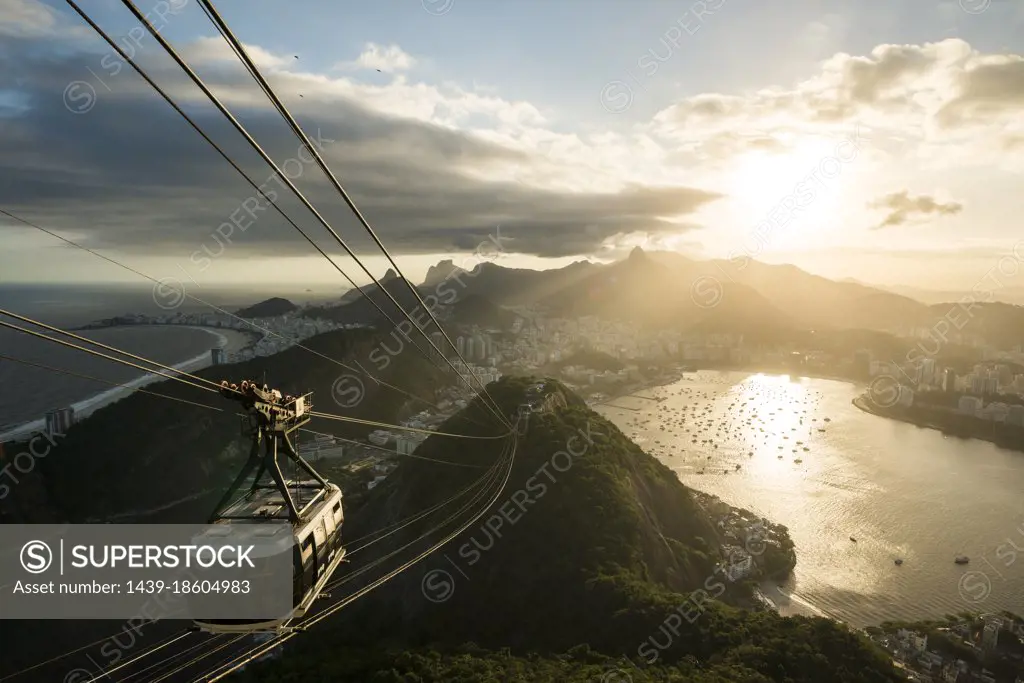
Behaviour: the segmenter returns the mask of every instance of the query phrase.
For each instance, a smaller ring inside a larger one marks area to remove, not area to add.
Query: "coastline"
[[[75,422],[85,419],[98,410],[131,395],[138,389],[152,383],[167,379],[162,375],[149,373],[118,386],[112,386],[108,389],[71,404],[75,412]],[[0,434],[0,443],[17,440],[45,430],[45,416],[18,425]],[[192,372],[211,366],[212,362],[210,351],[203,353],[169,366],[177,370]],[[215,348],[221,348],[227,351],[235,351],[246,347],[238,339],[234,344],[217,328],[188,325],[179,327],[187,327],[207,332],[216,338],[217,344]]]
[[[715,367],[710,366],[706,367],[700,367],[690,370],[680,370],[678,377],[652,379],[637,386],[623,389],[613,394],[608,394],[607,398],[593,405],[600,406],[607,405],[621,398],[627,397],[638,392],[658,387],[668,386],[683,381],[690,380],[688,376],[703,371],[730,372],[739,372],[777,376],[785,375],[794,378],[814,379],[840,382],[856,386],[866,384],[862,381],[842,376],[814,373],[798,373],[781,369],[769,369],[753,367],[733,367],[727,366]]]
[[[783,587],[790,584],[792,577],[796,570],[797,559],[794,554],[792,565],[787,569],[785,577],[767,576],[758,580],[754,596],[765,608],[773,611],[781,616],[807,616],[822,617],[840,623],[846,622],[817,605],[792,593],[786,592]],[[660,378],[645,382],[638,386],[623,390],[592,406],[594,408],[607,406],[614,408],[613,401],[653,388],[671,385],[688,380],[686,375],[705,370],[715,370],[745,372],[756,374],[793,374],[766,370],[740,368],[735,370],[727,368],[699,368],[694,370],[682,371],[682,377]],[[727,502],[720,496],[679,481],[692,492],[702,507],[710,505],[713,501],[730,509],[750,516],[757,517],[753,512]],[[831,376],[799,375],[808,378],[839,381],[856,384],[854,380]],[[775,522],[769,522],[774,527],[779,525]]]
[[[818,482],[812,481],[804,488],[812,502],[798,514],[793,514],[786,501],[774,506],[760,504],[765,496],[776,494],[783,498],[789,495],[787,486],[772,486],[759,482],[745,483],[738,479],[726,478],[722,484],[689,476],[685,471],[676,471],[687,488],[717,496],[730,505],[756,511],[770,518],[790,526],[796,546],[797,562],[792,578],[759,582],[758,588],[767,605],[782,616],[816,616],[847,624],[852,629],[861,630],[887,621],[900,620],[910,621],[946,613],[958,613],[957,596],[957,580],[963,570],[959,568],[935,570],[923,567],[921,576],[912,587],[901,582],[910,580],[906,574],[889,574],[901,570],[883,568],[892,565],[892,556],[920,557],[963,542],[952,536],[968,537],[972,534],[983,538],[963,549],[972,551],[972,565],[976,565],[974,556],[986,554],[998,565],[983,537],[991,523],[980,532],[974,530],[978,525],[972,522],[965,524],[964,534],[954,534],[944,531],[936,532],[935,537],[910,537],[902,531],[892,533],[880,532],[875,540],[865,531],[858,545],[842,543],[848,533],[862,536],[857,520],[845,515],[836,515],[845,523],[834,527],[839,530],[835,543],[818,542],[813,524],[800,523],[797,519],[817,518],[804,512],[827,508],[832,497],[827,487],[833,487],[843,498],[858,499],[873,492],[849,485],[853,478],[852,470],[832,467],[842,462],[858,463],[858,452],[852,449],[849,456],[842,451],[835,457],[831,454],[822,454],[820,461],[835,478]],[[870,396],[857,396],[863,393],[864,381],[847,380],[842,384],[828,385],[823,382],[793,382],[790,390],[800,392],[803,384],[809,389],[818,389],[828,395],[827,412],[836,420],[845,412],[850,425],[859,425],[848,434],[839,433],[839,440],[831,446],[837,451],[848,449],[853,441],[872,444],[873,448],[861,461],[869,463],[877,448],[884,448],[894,426],[890,423],[856,417],[860,413],[848,414],[854,402],[860,411],[890,417],[885,411],[870,403]],[[908,418],[918,417],[939,433],[898,429],[903,443],[912,447],[925,468],[930,457],[943,457],[945,462],[963,462],[954,453],[961,450],[1005,461],[1016,461],[1014,456],[979,442],[989,439],[977,439],[973,444],[966,438],[948,438],[943,445],[943,432],[937,427],[944,424],[942,411],[931,412],[923,409],[910,411]],[[698,376],[687,371],[686,379],[667,391],[677,396],[668,403],[670,414],[687,403],[701,410],[706,401],[676,394],[681,388],[692,385],[691,393],[699,386],[701,392],[707,391],[711,401],[717,396],[720,403],[715,413],[725,413],[730,399],[721,404],[721,394],[737,383],[744,381],[752,387],[761,383],[757,377],[747,377],[745,368],[742,374],[731,375],[706,372]],[[638,417],[651,417],[655,432],[638,428],[643,437],[654,439],[661,414],[653,401],[620,400],[611,402],[639,408]],[[994,588],[985,607],[991,610],[1004,607],[1019,612],[1019,592],[1001,590],[993,573]],[[878,587],[863,588],[858,574],[854,577],[852,568],[870,564],[876,554],[886,562],[879,564]],[[625,434],[629,436],[633,414],[608,406],[595,408],[621,427]],[[927,501],[931,494],[918,485],[907,485],[907,497]],[[851,578],[830,575],[830,570],[844,560],[846,552],[851,555],[842,572],[851,572]],[[919,517],[908,519],[906,529],[912,529],[920,520],[922,528],[927,529],[931,514],[922,512]],[[964,434],[971,422],[948,418],[958,437]],[[886,490],[897,491],[895,483],[909,473],[897,470],[888,478]],[[1001,474],[975,476],[961,471],[963,480],[977,481],[1001,478]],[[913,601],[902,597],[889,600],[885,598],[901,589],[914,596]],[[1019,496],[1012,492],[1007,498],[1010,511],[1014,510]],[[936,480],[956,488],[955,480],[936,474]],[[916,511],[907,512],[897,503],[892,508],[902,514],[916,515]],[[986,506],[976,503],[959,506],[966,510]],[[932,444],[937,452],[921,449],[917,444]],[[885,512],[880,526],[885,524],[895,513]],[[985,435],[985,423],[980,423],[974,432]],[[638,393],[662,396],[665,392],[649,390]],[[765,377],[765,381],[789,383],[782,379]],[[1008,463],[1015,473],[1019,474],[1018,464]],[[956,468],[952,468],[947,476],[957,478]],[[672,468],[671,459],[658,459]],[[640,440],[641,447],[647,450],[648,444]],[[871,477],[870,470],[864,470],[864,477]],[[894,420],[902,417],[898,408]],[[1007,586],[1014,580],[1007,574]],[[952,585],[952,596],[947,590]],[[828,521],[827,514],[820,519]],[[945,471],[945,466],[935,471]]]
[[[774,375],[779,376],[784,375],[798,379],[805,378],[840,382],[855,385],[866,383],[863,381],[843,376],[812,372],[797,372],[783,368],[768,369],[753,367],[740,367],[736,368],[721,368],[721,370],[732,370],[757,374]],[[718,368],[706,368],[709,369],[720,369]]]
[[[800,616],[807,617],[820,617],[855,628],[823,604],[818,604],[797,593],[795,589],[796,577],[799,571],[799,548],[794,548],[796,555],[787,577],[764,577],[757,582],[755,597],[765,607],[784,617]],[[865,384],[854,379],[823,374],[797,373],[783,369],[770,369],[751,367],[701,367],[684,371],[682,377],[660,378],[645,382],[638,386],[617,392],[593,407],[617,407],[609,404],[626,396],[658,387],[689,381],[696,372],[705,371],[735,372],[816,379],[841,382],[852,385]],[[683,484],[694,493],[697,499],[715,499],[732,509],[749,512],[746,508],[730,503],[720,495],[709,492],[690,484]]]
[[[935,423],[922,417],[917,417],[901,413],[891,413],[873,406],[862,396],[858,396],[851,401],[853,405],[862,411],[879,417],[913,425],[920,428],[935,430],[946,436],[967,440],[975,440],[990,443],[1002,449],[1018,452],[1024,452],[1024,444],[1015,439],[1000,438],[992,434],[963,433]]]

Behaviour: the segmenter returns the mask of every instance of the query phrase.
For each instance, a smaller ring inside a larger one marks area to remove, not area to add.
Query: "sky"
[[[221,0],[215,5],[407,275],[418,282],[431,264],[447,257],[466,268],[488,259],[510,267],[554,268],[582,259],[609,261],[639,247],[675,250],[699,259],[753,257],[839,279],[936,289],[969,289],[996,266],[1009,282],[1024,259],[1024,234],[1019,231],[1024,145],[1024,0],[899,0],[865,3],[824,0],[558,0],[554,1],[384,0],[364,4],[311,0]],[[360,283],[368,280],[324,226],[293,195],[118,0],[78,0],[80,5],[260,187],[275,189],[280,207],[307,236],[288,223],[63,1],[5,0],[0,4],[0,207],[157,279],[213,286],[265,282],[347,287],[339,269]],[[137,0],[140,9],[317,208],[323,218],[379,278],[389,266],[194,0]],[[139,281],[111,263],[0,215],[0,282],[75,282]]]

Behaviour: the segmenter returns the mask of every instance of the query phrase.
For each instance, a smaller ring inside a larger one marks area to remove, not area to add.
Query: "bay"
[[[797,549],[797,567],[791,578],[769,594],[783,614],[808,613],[832,617],[859,627],[887,620],[931,618],[964,611],[1024,613],[1024,453],[1002,449],[986,442],[948,437],[930,430],[864,413],[850,403],[864,389],[839,381],[731,372],[701,371],[674,384],[638,393],[665,399],[660,402],[625,396],[610,403],[639,410],[602,406],[597,410],[677,473],[685,485],[717,495],[730,504],[750,509],[788,527]],[[958,553],[970,557],[968,566],[953,563]]]

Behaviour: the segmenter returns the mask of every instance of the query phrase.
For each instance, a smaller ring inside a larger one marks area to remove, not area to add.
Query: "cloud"
[[[1004,115],[1020,116],[1024,103],[1024,57],[1017,55],[994,55],[975,58],[969,66],[956,75],[956,96],[942,105],[937,115],[938,120],[943,126],[950,127],[981,122]]]
[[[882,45],[865,56],[835,55],[794,86],[741,93],[706,93],[682,99],[646,123],[615,131],[568,128],[556,113],[482,89],[422,82],[405,73],[416,62],[397,46],[371,45],[341,73],[311,73],[303,60],[247,45],[279,95],[311,134],[321,130],[326,159],[390,249],[396,254],[454,252],[473,248],[499,225],[513,252],[543,256],[599,255],[633,242],[666,242],[697,232],[707,216],[694,215],[722,200],[724,183],[715,174],[735,157],[756,150],[772,155],[798,151],[809,135],[848,134],[854,121],[916,151],[938,141],[971,156],[988,140],[1005,159],[1013,140],[1024,140],[1024,116],[1012,96],[980,105],[998,94],[979,84],[987,77],[1012,87],[1011,71],[1013,59],[979,54],[961,40],[922,45]],[[96,41],[62,43],[60,50],[47,49],[54,41],[38,38],[34,49],[0,50],[0,92],[13,93],[19,106],[4,114],[0,134],[1,205],[53,229],[71,231],[91,248],[188,259],[253,191],[128,68],[106,74]],[[297,160],[299,146],[241,67],[203,69],[203,77],[276,160]],[[149,71],[261,184],[271,172],[234,134],[193,85],[165,60],[155,60]],[[278,216],[264,211],[254,225],[233,235],[229,258],[316,255],[311,246]],[[313,164],[303,164],[297,182],[356,252],[373,247]],[[283,208],[330,254],[340,251],[304,208],[277,185]],[[231,55],[220,39],[202,38],[180,47],[191,62],[221,66]],[[87,115],[72,114],[61,103],[67,85],[80,79],[93,83],[99,101]],[[952,210],[934,200],[934,210],[903,192],[909,207],[889,207],[891,225]],[[66,15],[49,24],[36,12],[27,22],[66,34]],[[362,78],[362,70],[379,68],[395,74],[391,79]],[[957,119],[969,116],[991,125],[989,134]],[[93,71],[104,77],[104,86],[91,80]],[[949,125],[939,123],[944,106]]]
[[[0,37],[27,38],[34,38],[51,36],[56,32],[60,23],[59,14],[51,8],[36,0],[5,0],[0,6]]]
[[[868,208],[885,209],[888,213],[886,217],[876,228],[881,228],[902,225],[911,220],[931,215],[954,215],[960,213],[963,209],[963,204],[956,202],[949,202],[943,203],[928,195],[911,196],[907,190],[902,190],[882,197],[868,204]]]
[[[205,63],[222,62],[236,64],[240,69],[244,68],[238,58],[224,39],[220,35],[213,37],[206,37],[198,38],[190,44],[188,52],[185,56],[190,63]],[[260,69],[279,68],[289,64],[293,57],[286,57],[282,55],[276,55],[258,46],[244,43],[243,47],[249,56]]]
[[[1024,133],[1024,57],[1013,54],[982,54],[961,39],[952,39],[918,45],[883,44],[861,56],[839,53],[822,62],[816,72],[790,86],[765,88],[743,93],[703,93],[687,97],[660,111],[654,118],[651,129],[658,138],[677,147],[696,151],[705,145],[714,147],[717,135],[741,136],[729,152],[738,154],[755,145],[758,134],[779,137],[790,135],[832,135],[855,122],[900,136],[935,158],[944,157],[950,167],[962,162],[965,148],[978,159],[1013,161],[1006,153],[1007,143]]]
[[[396,45],[391,45],[383,47],[374,43],[367,43],[363,51],[356,60],[348,62],[340,62],[332,68],[336,70],[377,70],[387,73],[394,73],[411,69],[417,61]]]
[[[621,140],[603,148],[571,135],[554,134],[537,126],[544,119],[531,105],[459,90],[401,81],[384,86],[276,68],[283,61],[290,70],[296,65],[266,53],[267,70],[275,87],[310,133],[322,132],[325,158],[389,248],[397,254],[470,251],[499,225],[514,252],[543,256],[569,256],[600,251],[607,240],[623,235],[675,233],[690,229],[679,220],[722,196],[715,192],[668,182],[635,182],[625,178],[592,183],[575,173],[579,187],[567,188],[547,178],[572,175],[569,158],[582,168],[590,164],[587,154],[629,152],[631,140]],[[31,104],[26,114],[6,119],[0,133],[0,175],[11,180],[0,185],[0,205],[52,229],[73,231],[88,247],[125,253],[158,254],[187,261],[254,191],[128,68],[105,80],[110,92],[97,86],[97,104],[88,114],[76,115],[60,104],[68,81],[90,77],[83,63],[100,70],[98,55],[69,51],[36,60],[21,54],[17,74],[0,52],[0,88],[17,88]],[[234,111],[245,110],[244,121],[251,133],[286,170],[302,168],[296,182],[353,249],[366,254],[373,246],[314,164],[297,162],[299,146],[241,68],[208,70],[206,81]],[[269,180],[272,171],[230,134],[224,121],[201,97],[171,66],[153,66],[148,71],[239,161],[259,185]],[[311,246],[278,216],[267,210],[247,230],[234,232],[229,257],[316,255]],[[339,254],[338,245],[279,184],[273,184],[284,208],[326,251]],[[192,59],[219,60],[223,52],[210,40],[183,46]]]
[[[929,110],[929,102],[919,100],[918,95],[931,96],[937,100],[930,108],[934,115],[944,101],[951,101],[956,95],[951,82],[965,71],[971,54],[970,48],[963,40],[953,39],[924,45],[879,45],[867,56],[853,56],[840,52],[824,62],[817,73],[789,88],[772,87],[740,95],[705,93],[687,98],[665,109],[655,119],[667,125],[714,125],[726,131],[740,124],[835,124],[859,119],[870,113],[916,115]]]

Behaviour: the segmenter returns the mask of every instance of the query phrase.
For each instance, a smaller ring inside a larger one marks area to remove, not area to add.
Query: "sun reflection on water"
[[[703,371],[674,384],[620,398],[600,410],[647,451],[675,470],[684,483],[788,526],[798,551],[795,576],[783,583],[779,601],[799,612],[817,611],[858,625],[966,610],[956,590],[962,570],[951,562],[955,553],[982,555],[992,548],[973,548],[985,529],[998,527],[1000,515],[1010,518],[1024,482],[1024,467],[1015,453],[1012,461],[989,445],[946,442],[939,434],[862,413],[849,403],[858,390],[847,383],[774,375]],[[993,491],[999,505],[951,494],[973,484]],[[1019,602],[1018,584],[1006,581],[999,601]],[[935,507],[939,500],[962,509],[957,513]]]

